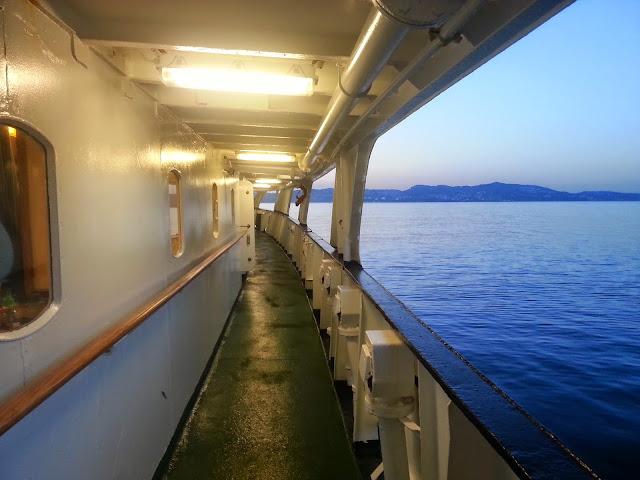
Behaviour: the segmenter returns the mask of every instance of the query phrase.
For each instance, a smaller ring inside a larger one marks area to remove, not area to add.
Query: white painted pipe
[[[435,54],[456,36],[467,22],[476,14],[478,10],[488,2],[488,0],[468,0],[451,17],[440,29],[439,34],[439,38],[435,39],[424,46],[418,53],[394,79],[388,87],[373,101],[369,107],[358,119],[345,134],[338,144],[332,152],[330,157],[334,157],[349,138],[374,111],[394,92]]]
[[[274,211],[276,211],[289,215],[290,206],[293,189],[291,188],[283,188],[277,192],[274,207]]]
[[[334,93],[324,115],[317,133],[304,157],[300,159],[299,164],[302,171],[309,172],[317,157],[323,150],[340,123],[351,111],[362,95],[366,93],[374,80],[408,33],[409,27],[387,16],[374,7],[369,16],[353,52],[349,64],[339,77],[339,84]]]
[[[385,480],[410,480],[404,424],[398,418],[390,418],[378,417],[378,424],[380,435],[381,450],[384,467],[384,474]]]

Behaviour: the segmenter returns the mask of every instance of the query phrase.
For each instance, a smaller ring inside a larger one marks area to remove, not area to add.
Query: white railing
[[[332,362],[335,381],[347,381],[353,391],[353,441],[380,440],[383,463],[371,477],[375,478],[384,470],[386,480],[500,479],[507,480],[522,478],[545,479],[589,479],[600,478],[561,443],[420,321],[357,264],[344,264],[330,245],[291,218],[278,212],[256,210],[257,229],[271,235],[291,257],[311,294],[313,310],[319,311],[319,327],[330,335],[329,357]]]

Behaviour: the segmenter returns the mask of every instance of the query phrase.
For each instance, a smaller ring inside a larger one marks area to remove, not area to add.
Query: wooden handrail
[[[214,262],[233,247],[248,232],[244,229],[223,246],[162,291],[156,296],[137,310],[128,315],[56,365],[50,368],[29,384],[0,405],[0,435],[2,435],[69,381],[97,358],[109,350],[121,339],[143,322],[164,305]]]

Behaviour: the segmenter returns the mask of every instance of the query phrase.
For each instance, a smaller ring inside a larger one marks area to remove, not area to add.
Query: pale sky
[[[379,139],[372,154],[366,188],[408,188],[416,184],[474,185],[495,182],[533,184],[564,191],[607,190],[626,192],[640,192],[640,0],[579,0],[562,12],[449,89]],[[315,182],[316,189],[333,186],[333,174]]]

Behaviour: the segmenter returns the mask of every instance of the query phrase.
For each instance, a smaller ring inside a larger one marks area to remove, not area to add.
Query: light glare
[[[175,151],[161,151],[161,163],[190,163],[202,159],[202,155],[195,154],[195,153]]]
[[[254,188],[261,189],[266,189],[271,188],[271,185],[267,184],[260,184],[254,183],[253,186]]]
[[[7,125],[7,129],[9,136],[14,137],[16,137],[17,133],[16,129],[14,127],[8,126]]]
[[[239,153],[237,156],[238,160],[261,161],[289,162],[293,162],[295,158],[291,155],[278,154],[258,153]]]
[[[162,80],[165,85],[174,87],[232,92],[286,95],[311,95],[313,91],[313,78],[244,71],[235,71],[211,69],[179,68],[163,67],[162,72]]]
[[[282,182],[278,179],[266,178],[255,179],[255,183],[262,184],[279,184]]]

